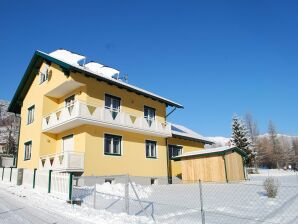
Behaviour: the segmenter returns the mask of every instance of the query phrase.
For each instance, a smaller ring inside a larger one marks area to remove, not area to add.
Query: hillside
[[[18,134],[19,118],[17,117],[12,113],[7,112],[9,104],[9,102],[5,100],[1,100],[0,98],[0,144],[3,144],[7,143],[8,137],[10,132],[13,137],[15,141],[16,142],[17,142]]]

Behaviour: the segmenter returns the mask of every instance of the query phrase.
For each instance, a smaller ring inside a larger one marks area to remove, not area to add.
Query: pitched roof
[[[183,138],[184,139],[195,141],[197,141],[209,144],[213,144],[215,143],[211,141],[204,137],[198,133],[189,129],[184,126],[176,124],[171,124],[171,132],[173,137]]]
[[[238,152],[241,156],[246,157],[247,155],[248,154],[239,148],[235,146],[226,146],[222,147],[212,148],[200,150],[189,152],[187,152],[175,157],[174,159],[179,159],[187,157],[194,157],[205,156],[218,155],[222,155],[228,152],[233,151]]]
[[[128,90],[136,93],[159,101],[167,105],[179,108],[184,108],[181,104],[175,102],[148,91],[135,86],[113,78],[110,76],[97,72],[90,68],[79,65],[77,61],[84,59],[85,57],[81,55],[70,52],[65,50],[61,50],[61,54],[48,54],[41,51],[35,51],[35,52],[19,85],[8,109],[11,112],[20,113],[21,104],[35,77],[35,75],[44,60],[50,62],[57,64],[61,67],[65,74],[69,74],[71,70],[72,71],[81,73],[92,77],[98,80],[107,82],[108,83]],[[109,67],[105,66],[105,72]],[[116,71],[118,70],[112,69]],[[111,70],[107,71],[111,72]]]

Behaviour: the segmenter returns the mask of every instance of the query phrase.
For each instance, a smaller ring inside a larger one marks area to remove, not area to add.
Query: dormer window
[[[48,73],[49,65],[47,64],[46,63],[40,73],[40,84],[41,84],[47,80],[48,80]]]
[[[149,126],[151,126],[153,122],[155,119],[155,109],[147,106],[144,106],[144,117],[147,121]]]

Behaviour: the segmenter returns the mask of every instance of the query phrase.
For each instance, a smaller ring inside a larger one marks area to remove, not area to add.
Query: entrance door
[[[63,149],[64,153],[66,151],[73,151],[73,135],[70,135],[62,138],[63,142]]]

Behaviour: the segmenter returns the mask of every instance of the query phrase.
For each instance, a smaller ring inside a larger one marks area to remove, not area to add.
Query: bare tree
[[[248,134],[251,140],[251,145],[252,155],[252,160],[251,160],[253,167],[254,165],[257,170],[258,165],[258,161],[257,157],[259,152],[258,148],[258,140],[259,132],[257,123],[253,118],[252,114],[248,112],[245,116],[245,123],[247,128]]]
[[[275,167],[279,169],[280,168],[282,164],[281,164],[284,159],[284,154],[281,147],[279,140],[278,140],[276,128],[272,121],[269,121],[268,130],[268,136],[270,145],[271,159],[275,165]]]
[[[296,138],[292,140],[292,148],[294,156],[293,157],[293,163],[294,167],[292,167],[296,170],[298,170],[298,138]]]

